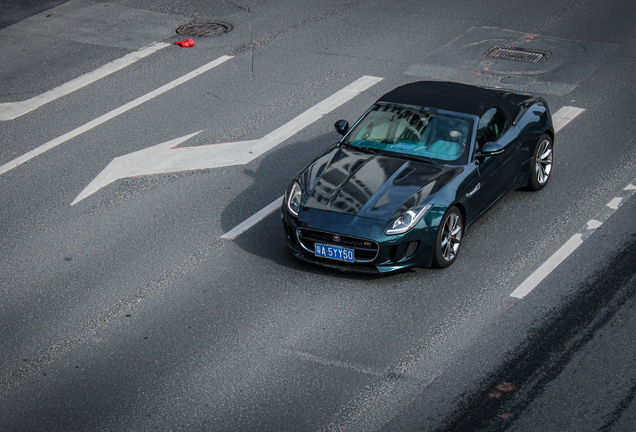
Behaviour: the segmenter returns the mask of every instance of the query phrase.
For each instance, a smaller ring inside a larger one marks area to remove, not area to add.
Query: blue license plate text
[[[327,245],[315,243],[315,256],[320,257],[354,263],[354,251],[351,249],[347,249],[340,246],[331,245]]]

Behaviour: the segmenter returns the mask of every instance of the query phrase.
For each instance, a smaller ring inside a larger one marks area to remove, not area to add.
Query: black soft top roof
[[[436,81],[421,81],[400,86],[381,97],[377,102],[397,103],[429,108],[433,108],[474,115],[481,117],[489,108],[496,107],[501,109],[511,123],[514,120],[520,109],[512,100],[505,97],[510,91],[490,89],[457,83]]]

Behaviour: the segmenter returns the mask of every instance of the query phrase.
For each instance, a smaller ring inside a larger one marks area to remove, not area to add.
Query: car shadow
[[[340,136],[334,132],[303,141],[294,141],[288,144],[278,146],[257,160],[241,168],[243,173],[252,178],[251,185],[238,194],[221,214],[221,227],[227,232],[270,203],[273,198],[282,196],[292,178],[329,146],[338,141]],[[279,208],[263,220],[233,240],[234,244],[251,254],[269,260],[281,266],[320,275],[340,275],[345,278],[358,279],[371,279],[383,277],[379,275],[372,275],[350,272],[341,272],[295,259],[288,249],[282,226]],[[250,208],[250,214],[246,213],[245,208]],[[260,204],[250,204],[256,201]]]

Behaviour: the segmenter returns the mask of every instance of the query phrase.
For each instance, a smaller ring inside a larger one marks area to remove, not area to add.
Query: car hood
[[[349,214],[367,218],[389,221],[405,211],[424,202],[429,196],[436,193],[464,170],[460,167],[450,167],[385,155],[371,154],[346,146],[333,146],[311,164],[299,175],[298,180],[304,192],[302,202],[303,207]]]

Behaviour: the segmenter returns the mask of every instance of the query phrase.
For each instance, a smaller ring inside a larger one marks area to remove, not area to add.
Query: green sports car
[[[552,167],[554,133],[551,116],[546,102],[540,97],[503,90],[477,87],[458,83],[426,81],[403,85],[384,95],[350,128],[348,121],[340,120],[334,126],[344,137],[316,158],[294,178],[287,189],[282,207],[283,228],[291,251],[297,258],[331,268],[372,273],[384,273],[415,266],[428,267],[448,267],[458,256],[464,230],[490,208],[509,191],[524,187],[534,190],[542,189],[549,180]]]

